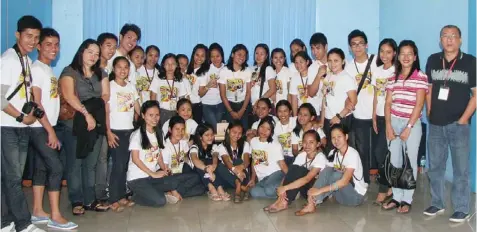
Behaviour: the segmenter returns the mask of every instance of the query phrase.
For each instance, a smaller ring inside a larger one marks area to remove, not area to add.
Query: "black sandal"
[[[84,206],[84,209],[89,211],[104,212],[105,212],[109,210],[109,206],[105,206],[101,204],[97,201],[94,201],[92,204]]]
[[[72,214],[75,216],[80,216],[85,214],[85,209],[83,205],[83,203],[79,202],[75,203],[73,203],[72,206]],[[79,213],[77,212],[80,211]]]
[[[403,206],[407,206],[408,208],[407,212],[399,212],[397,213],[403,214],[407,214],[411,211],[412,205],[404,201],[403,200],[400,204],[400,208],[405,207]]]
[[[392,200],[387,203],[388,204],[382,205],[382,209],[386,210],[387,211],[395,209],[400,207],[402,205],[399,202],[393,199]],[[391,204],[394,204],[395,205],[389,208],[385,208]]]

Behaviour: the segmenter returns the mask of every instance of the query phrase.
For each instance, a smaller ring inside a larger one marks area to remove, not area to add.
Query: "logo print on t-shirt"
[[[386,86],[388,81],[387,78],[380,78],[376,79],[376,86],[377,92],[377,96],[384,97],[386,92]]]
[[[58,81],[56,77],[50,77],[50,97],[51,99],[55,99],[58,98]]]
[[[198,78],[194,75],[192,74],[186,74],[185,77],[188,81],[189,79],[190,84],[193,85],[196,83],[197,79]]]
[[[227,82],[227,91],[231,92],[242,91],[243,91],[243,87],[244,81],[241,79],[228,79]]]
[[[368,94],[372,95],[374,90],[372,85],[370,85],[370,78],[372,75],[373,74],[369,71],[366,79],[363,84],[362,89],[362,91],[366,91]],[[359,85],[361,81],[363,75],[359,73],[355,77],[357,85]]]
[[[23,85],[21,87],[18,94],[19,94],[20,99],[25,99],[26,97],[26,92],[25,85],[22,84],[24,81],[25,78],[24,78],[23,74],[20,74],[18,84],[17,82],[17,86],[21,84]],[[28,72],[29,73],[27,69],[27,76],[29,75]]]
[[[138,78],[137,77],[136,84],[136,89],[139,91],[137,92],[144,91],[148,91],[150,86],[150,83],[147,77],[146,76],[142,76]]]
[[[210,80],[218,80],[219,78],[220,77],[216,74],[214,73],[209,76]]]
[[[153,162],[157,162],[159,155],[159,148],[157,142],[153,142],[151,148],[147,150],[144,150],[145,154],[145,161],[150,163]]]
[[[282,81],[277,79],[275,80],[276,84],[276,89],[279,94],[283,94],[283,90]]]
[[[307,102],[306,89],[302,86],[304,85],[299,85],[297,86],[299,97],[302,103],[306,103]]]
[[[133,111],[134,105],[133,93],[127,92],[117,92],[116,97],[117,95],[117,111],[120,112],[128,112]]]
[[[284,150],[287,149],[291,148],[291,132],[286,132],[288,133],[285,133],[278,135],[278,140]]]
[[[167,86],[161,86],[160,89],[161,98],[161,102],[169,102],[171,99],[171,95],[170,88]],[[173,91],[172,98],[177,98],[177,94],[178,90],[177,87],[174,87]]]
[[[256,149],[252,150],[252,157],[254,165],[254,166],[257,165],[262,164],[268,166],[268,153],[266,151],[260,150],[254,150]]]
[[[334,96],[334,92],[335,82],[333,81],[329,81],[325,79],[323,81],[323,89],[322,87],[323,95],[325,96],[329,94],[332,96]]]
[[[171,171],[174,173],[182,173],[182,168],[184,164],[185,158],[185,153],[182,151],[178,153],[180,154],[175,153],[172,155],[171,160]]]

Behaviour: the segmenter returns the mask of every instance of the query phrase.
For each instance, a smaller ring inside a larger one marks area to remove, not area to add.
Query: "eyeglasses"
[[[441,35],[441,39],[446,39],[453,40],[457,38],[459,38],[459,36],[455,34],[443,34],[445,35]]]
[[[364,42],[361,42],[357,43],[351,43],[351,47],[354,48],[359,47],[363,47],[367,44]]]

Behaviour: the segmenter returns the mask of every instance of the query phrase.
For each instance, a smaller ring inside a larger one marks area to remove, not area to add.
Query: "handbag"
[[[384,164],[384,171],[385,177],[391,187],[410,190],[416,188],[416,181],[413,174],[413,170],[410,163],[407,150],[407,146],[404,145],[404,143],[400,145],[404,148],[402,149],[403,163],[401,168],[393,166],[390,161],[391,157],[391,152],[389,148],[392,142],[389,142],[388,151]]]
[[[61,87],[58,81],[58,94],[60,98],[60,103],[59,120],[70,120],[74,118],[76,111],[70,104],[68,104],[61,93]],[[76,85],[75,88],[75,95],[78,96],[76,90]]]

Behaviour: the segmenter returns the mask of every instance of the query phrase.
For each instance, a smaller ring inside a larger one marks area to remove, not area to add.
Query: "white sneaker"
[[[176,204],[179,200],[178,198],[172,195],[167,194],[165,195],[166,197],[166,202],[170,204]]]
[[[1,229],[1,232],[16,232],[15,227],[15,223],[13,222],[11,222],[10,225],[5,227]]]
[[[30,224],[28,227],[21,231],[19,232],[46,232],[46,231],[37,227],[33,224]]]

